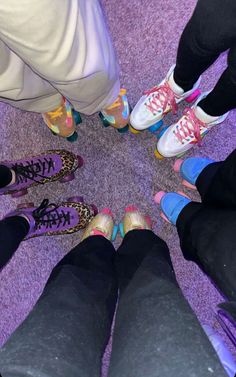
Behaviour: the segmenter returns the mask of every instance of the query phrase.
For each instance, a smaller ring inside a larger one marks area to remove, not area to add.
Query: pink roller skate
[[[198,88],[200,84],[200,78],[191,90],[185,93],[174,81],[174,70],[175,66],[172,66],[164,80],[160,84],[145,92],[144,94],[134,108],[131,114],[130,121],[131,126],[130,130],[135,133],[147,129],[151,132],[154,133],[159,130],[163,123],[164,116],[171,111],[176,115],[177,109],[177,105],[184,100],[190,103],[191,102],[195,101],[200,94]]]
[[[97,213],[97,208],[93,205],[84,204],[82,196],[77,198],[81,201],[71,201],[71,199],[58,205],[49,203],[49,202],[46,198],[37,209],[32,203],[22,204],[18,206],[17,210],[7,215],[7,217],[18,216],[24,217],[29,223],[30,229],[26,239],[41,236],[50,236],[71,234],[85,228]]]
[[[152,230],[151,217],[142,215],[137,207],[130,205],[132,206],[128,206],[125,210],[125,214],[123,220],[119,225],[119,228],[122,239],[129,231],[134,230]]]
[[[0,195],[12,194],[13,199],[27,194],[27,189],[31,187],[55,181],[66,182],[70,182],[75,178],[74,173],[79,167],[83,166],[83,161],[82,157],[76,155],[71,152],[64,150],[50,150],[38,156],[29,157],[19,160],[2,162],[1,165],[8,167],[11,171],[13,179],[11,184],[1,189],[0,190]]]
[[[86,229],[82,238],[82,241],[87,238],[91,236],[102,236],[108,239],[109,240],[114,241],[116,237],[118,230],[118,226],[114,224],[114,220],[113,215],[110,209],[109,208],[105,208],[97,214],[95,218],[90,222]]]

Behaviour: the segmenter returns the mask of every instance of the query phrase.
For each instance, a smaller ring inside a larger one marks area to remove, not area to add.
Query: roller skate
[[[29,231],[25,239],[28,239],[40,236],[51,236],[71,234],[85,228],[97,213],[97,208],[93,205],[88,205],[84,203],[82,197],[81,197],[67,199],[69,200],[56,205],[56,204],[49,203],[48,199],[44,199],[39,208],[35,207],[33,203],[20,204],[15,211],[7,215],[7,217],[20,216],[25,218],[29,223]]]
[[[145,216],[141,214],[138,208],[134,206],[128,206],[125,210],[125,214],[123,220],[119,225],[120,234],[122,238],[130,231],[135,230],[151,230],[152,228],[151,220],[149,216]]]
[[[14,199],[27,194],[28,188],[39,185],[55,181],[66,182],[70,182],[75,178],[74,173],[77,169],[83,165],[83,161],[82,157],[76,155],[71,152],[64,150],[49,150],[43,154],[19,160],[2,162],[1,165],[8,167],[10,169],[12,176],[12,183],[5,187],[0,189],[0,195],[10,194]]]
[[[113,214],[109,208],[106,208],[99,212],[96,216],[89,224],[86,229],[84,233],[81,241],[91,236],[102,236],[108,239],[109,240],[114,241],[117,235],[118,230],[118,226],[114,224]]]
[[[196,190],[196,182],[199,176],[204,169],[210,164],[215,162],[216,161],[206,158],[205,158],[192,157],[185,160],[177,159],[173,167],[175,172],[180,173],[180,175],[183,179],[182,184],[188,188],[194,190]]]
[[[130,118],[130,125],[131,123],[130,131],[134,133],[148,129],[151,133],[155,133],[163,126],[163,119],[165,115],[172,111],[176,115],[178,104],[184,100],[190,103],[196,100],[200,93],[198,89],[201,79],[199,79],[192,89],[186,93],[174,82],[174,70],[175,66],[172,66],[163,81],[158,85],[145,92],[132,111]]]
[[[69,142],[73,142],[77,140],[78,136],[76,129],[76,125],[82,122],[81,118],[79,113],[72,109],[71,105],[69,103],[66,99],[63,99],[61,106],[54,110],[43,114],[44,121],[54,135],[58,135],[62,137],[67,139]]]
[[[117,129],[119,133],[123,133],[127,132],[129,128],[129,124],[130,110],[127,97],[126,95],[126,91],[125,89],[121,89],[119,94],[115,102],[111,105],[105,109],[100,112],[99,115],[103,123],[104,127],[108,127],[111,126]]]
[[[155,195],[154,200],[155,202],[161,206],[161,217],[166,221],[171,224],[176,225],[177,220],[180,213],[186,205],[190,203],[192,201],[183,193],[177,193],[173,192],[165,193],[164,191],[160,191]]]
[[[181,156],[190,149],[196,144],[200,145],[202,140],[206,135],[212,127],[223,122],[227,117],[228,113],[221,116],[215,117],[210,116],[205,113],[198,105],[199,102],[209,94],[205,93],[200,96],[195,104],[190,108],[185,109],[184,114],[180,120],[176,123],[172,125],[168,128],[166,130],[159,140],[157,144],[157,149],[155,152],[156,157],[160,159],[167,157]]]

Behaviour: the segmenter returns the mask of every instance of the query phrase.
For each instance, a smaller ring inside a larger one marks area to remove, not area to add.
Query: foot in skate
[[[97,214],[94,218],[88,225],[84,233],[81,241],[82,241],[87,238],[93,236],[102,236],[108,239],[109,240],[114,241],[116,237],[118,229],[117,225],[114,224],[114,220],[113,215],[110,209],[109,208],[105,208]]]
[[[24,217],[28,221],[30,229],[26,239],[42,236],[50,236],[71,234],[85,228],[95,215],[93,206],[88,205],[82,202],[77,202],[67,201],[57,204],[50,203],[48,199],[44,199],[39,208],[32,206],[32,203],[19,205],[15,211],[7,215],[7,217],[18,216]]]
[[[141,214],[138,208],[134,206],[128,206],[125,210],[125,214],[122,221],[119,226],[121,237],[124,237],[129,231],[136,230],[150,230],[152,229],[151,220],[149,216],[145,216]]]
[[[193,102],[200,94],[198,88],[200,84],[200,78],[192,89],[186,92],[179,86],[176,83],[174,79],[174,70],[175,66],[172,66],[164,79],[160,83],[149,90],[145,91],[143,95],[134,108],[130,117],[130,122],[132,127],[137,130],[143,130],[148,129],[152,132],[156,132],[162,125],[164,116],[171,111],[176,115],[178,104],[185,99],[188,102]]]
[[[128,101],[126,93],[126,89],[121,89],[119,94],[117,98],[114,103],[105,109],[101,111],[100,116],[104,126],[106,127],[111,126],[117,129],[120,133],[127,131],[129,122],[130,112]]]
[[[50,150],[38,156],[30,156],[20,160],[2,162],[1,165],[8,169],[12,177],[12,181],[5,187],[0,189],[0,195],[10,194],[16,198],[24,195],[27,193],[27,189],[31,187],[59,180],[61,182],[68,182],[74,179],[74,172],[83,165],[83,161],[82,157],[76,155],[71,152],[64,150]]]
[[[187,196],[180,193],[171,192],[167,193],[166,193],[162,191],[156,194],[154,198],[155,202],[160,205],[161,209],[161,217],[168,222],[174,225],[176,225],[177,220],[180,213],[186,205],[190,203],[191,201]]]
[[[172,157],[181,155],[190,150],[193,146],[197,144],[201,145],[202,140],[211,128],[221,123],[225,120],[228,115],[228,113],[221,116],[214,117],[207,114],[198,106],[199,102],[209,94],[204,92],[199,98],[195,104],[190,108],[185,109],[184,114],[178,122],[170,126],[160,138],[157,144],[157,149],[159,153],[164,157]]]

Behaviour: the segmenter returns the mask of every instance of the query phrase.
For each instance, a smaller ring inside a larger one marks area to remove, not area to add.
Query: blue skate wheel
[[[170,126],[165,126],[160,132],[157,136],[158,139],[160,139],[164,134],[169,127]]]
[[[153,125],[154,126],[149,127],[149,132],[154,133],[159,130],[159,129],[163,124],[163,120],[160,120],[160,121]]]
[[[121,134],[125,133],[129,131],[129,126],[128,125],[123,128],[119,129],[116,130]]]
[[[119,225],[119,229],[121,237],[124,238],[124,236],[125,236],[123,223],[120,223]]]
[[[110,240],[115,241],[115,239],[116,239],[119,228],[118,225],[115,224],[113,230],[112,239]]]
[[[82,119],[80,115],[80,113],[73,109],[72,112],[74,120],[76,124],[77,125],[82,123]]]
[[[67,137],[67,141],[72,142],[73,142],[77,141],[78,137],[78,136],[77,132],[74,132],[73,135],[72,135],[69,137]]]

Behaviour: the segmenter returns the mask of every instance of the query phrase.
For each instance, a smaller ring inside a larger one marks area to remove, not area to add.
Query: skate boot
[[[145,216],[141,214],[138,208],[134,206],[128,206],[125,210],[125,214],[123,220],[119,225],[120,234],[122,238],[130,231],[133,230],[146,230],[151,230],[152,228],[151,220],[149,216]]]
[[[78,136],[76,130],[76,125],[82,122],[79,113],[73,110],[71,106],[67,100],[63,99],[61,106],[54,110],[43,114],[44,121],[54,135],[58,135],[64,138],[67,138],[68,142],[73,142],[77,140]]]
[[[64,150],[50,150],[38,156],[28,157],[24,159],[12,161],[3,162],[0,164],[10,169],[12,176],[12,183],[5,187],[0,189],[0,195],[12,194],[13,199],[27,194],[27,189],[37,185],[55,181],[66,182],[71,182],[74,178],[74,172],[83,165],[83,161],[82,157],[76,155],[71,152]]]
[[[157,144],[157,149],[155,153],[156,157],[160,159],[166,157],[181,156],[190,149],[196,144],[201,144],[202,140],[212,127],[223,122],[227,117],[228,113],[221,116],[216,117],[210,116],[203,111],[198,105],[199,102],[209,94],[204,92],[199,98],[195,104],[190,108],[185,109],[184,114],[180,120],[176,123],[169,127],[161,137]]]
[[[129,128],[128,124],[129,122],[130,111],[127,97],[125,89],[121,89],[119,94],[115,102],[111,105],[105,109],[101,111],[99,115],[103,123],[104,127],[108,127],[111,126],[115,128],[121,133],[127,132]]]
[[[18,216],[24,217],[29,223],[30,229],[26,239],[42,236],[50,236],[71,234],[85,228],[97,213],[97,208],[93,205],[88,205],[83,202],[83,197],[78,197],[77,201],[71,199],[58,205],[49,203],[48,199],[43,200],[40,206],[36,208],[33,203],[22,204],[18,206],[17,210],[7,215],[7,217]]]
[[[191,90],[185,93],[174,81],[174,70],[175,66],[172,66],[164,79],[160,84],[145,92],[132,111],[130,119],[131,129],[130,127],[131,132],[138,133],[135,131],[141,131],[147,129],[154,134],[163,124],[163,119],[165,115],[171,111],[176,115],[177,109],[177,105],[184,100],[191,104],[200,94],[198,88],[200,84],[200,78]]]
[[[154,200],[155,202],[161,206],[161,217],[166,221],[174,225],[176,225],[177,220],[180,213],[187,204],[191,202],[191,200],[183,193],[177,193],[173,192],[167,193],[160,191],[155,195]]]
[[[106,208],[99,212],[96,216],[89,224],[86,229],[84,233],[81,241],[91,236],[102,236],[108,239],[109,240],[114,241],[117,235],[118,230],[118,226],[114,224],[113,214],[109,208]]]
[[[196,157],[192,157],[185,160],[177,159],[173,167],[175,172],[180,173],[180,175],[183,179],[182,184],[188,188],[191,189],[196,190],[196,186],[195,185],[197,180],[199,176],[206,166],[216,161],[206,158]]]

